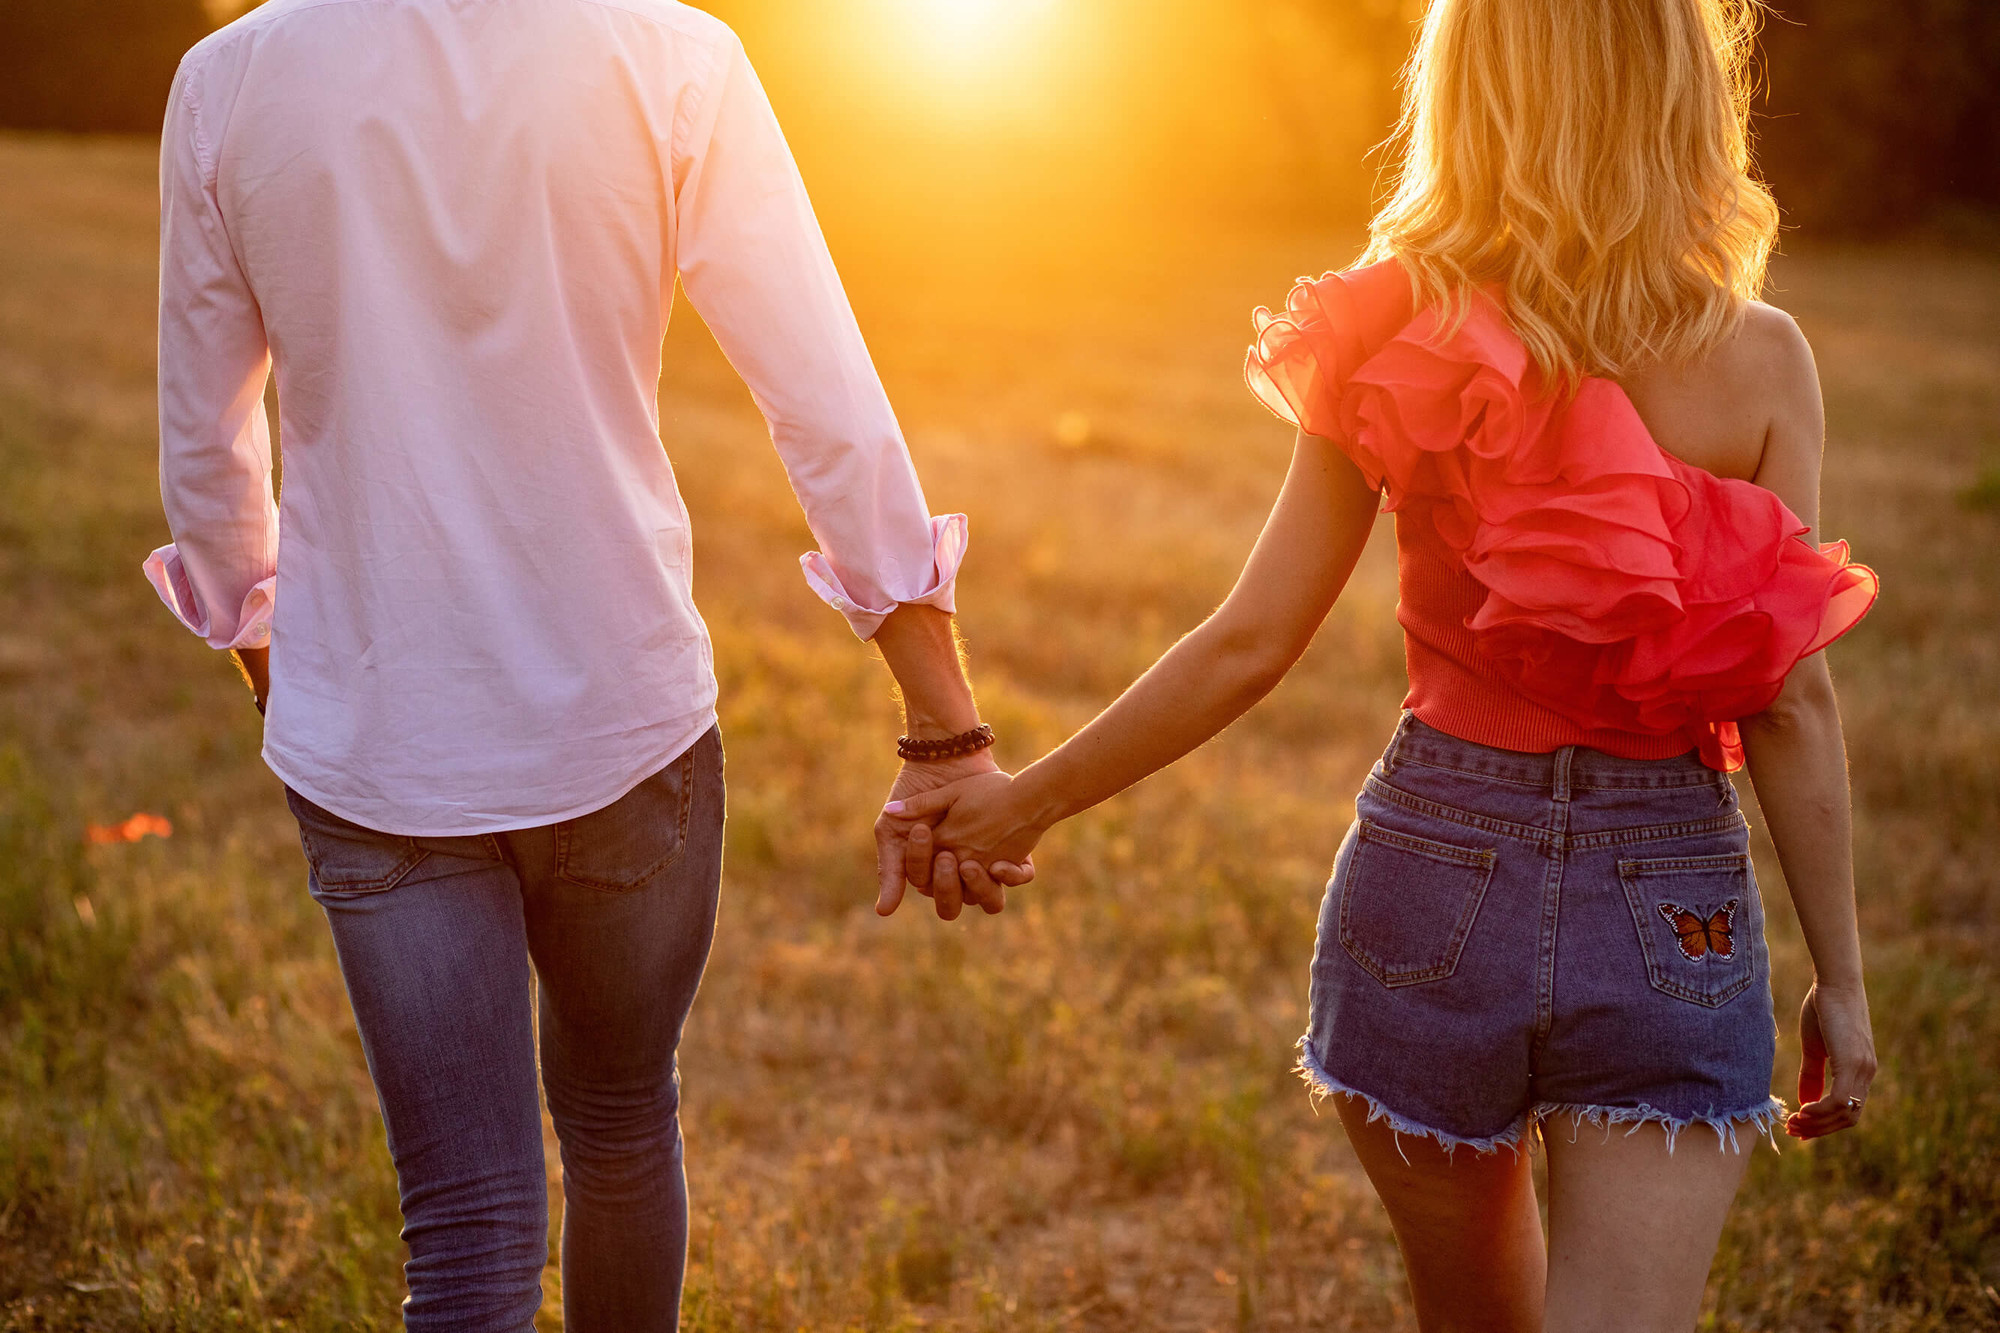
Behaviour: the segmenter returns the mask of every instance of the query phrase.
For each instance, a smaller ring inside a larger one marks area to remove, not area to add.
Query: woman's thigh
[[[1463,1147],[1448,1151],[1431,1138],[1397,1133],[1383,1118],[1370,1119],[1368,1104],[1355,1097],[1334,1097],[1349,1140],[1389,1214],[1402,1253],[1422,1333],[1537,1333],[1541,1329],[1544,1273],[1543,1236],[1527,1152],[1509,1147],[1483,1153]]]
[[[1546,1326],[1550,1333],[1592,1333],[1613,1327],[1631,1333],[1689,1333],[1696,1325],[1708,1274],[1725,1219],[1748,1165],[1748,1147],[1731,1147],[1701,1131],[1682,1135],[1670,1146],[1666,1127],[1656,1123],[1604,1128],[1551,1124],[1543,1127],[1549,1166],[1549,1234]]]

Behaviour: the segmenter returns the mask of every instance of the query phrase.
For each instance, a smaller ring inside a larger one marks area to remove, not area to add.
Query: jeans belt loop
[[[1410,710],[1403,710],[1384,758],[1385,774],[1393,775],[1401,760],[1401,752],[1406,742],[1414,715]]]

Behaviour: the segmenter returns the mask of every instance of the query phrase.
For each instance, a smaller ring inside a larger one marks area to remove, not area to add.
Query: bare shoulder
[[[1623,381],[1628,395],[1660,445],[1685,461],[1720,475],[1748,480],[1757,477],[1774,441],[1796,442],[1810,437],[1816,448],[1820,416],[1818,381],[1810,347],[1795,321],[1783,310],[1761,302],[1750,302],[1733,333],[1695,362],[1651,367]]]
[[[1744,411],[1744,415],[1765,415],[1772,423],[1805,405],[1805,399],[1818,400],[1817,373],[1811,348],[1794,318],[1787,311],[1760,301],[1749,302],[1735,331],[1697,362],[1682,369],[1679,379],[1688,384],[1703,384]]]
[[[1819,476],[1825,437],[1824,406],[1813,353],[1802,331],[1789,313],[1758,301],[1750,304],[1736,343],[1753,391],[1758,388],[1767,396],[1769,418],[1756,470],[1750,478],[1778,494],[1807,524],[1817,526]]]
[[[1817,399],[1817,371],[1811,347],[1795,319],[1786,311],[1758,300],[1748,303],[1738,334],[1726,344],[1746,378],[1780,392],[1798,392],[1810,388]]]

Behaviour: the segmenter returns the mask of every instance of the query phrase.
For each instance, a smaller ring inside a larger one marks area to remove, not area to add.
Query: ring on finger
[[[1845,1100],[1845,1105],[1848,1110],[1855,1113],[1859,1113],[1863,1108],[1863,1099],[1856,1096],[1848,1096]]]

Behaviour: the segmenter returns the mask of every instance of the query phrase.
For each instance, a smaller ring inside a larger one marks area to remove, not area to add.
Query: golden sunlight
[[[921,13],[926,16],[941,36],[955,39],[981,36],[1012,7],[1001,0],[918,0]]]
[[[1054,7],[1054,0],[897,0],[900,26],[923,54],[962,70],[973,66],[990,70],[998,63],[1015,60],[1032,45],[1044,15]]]

